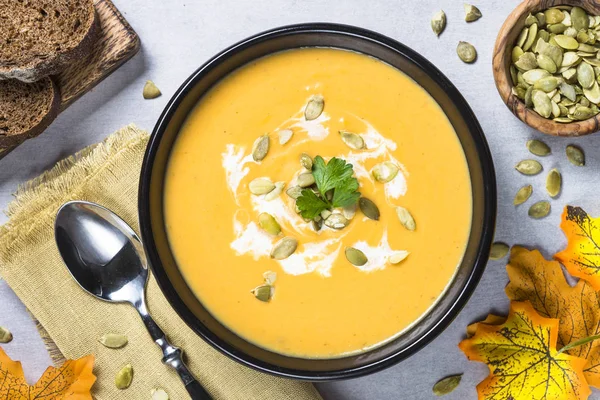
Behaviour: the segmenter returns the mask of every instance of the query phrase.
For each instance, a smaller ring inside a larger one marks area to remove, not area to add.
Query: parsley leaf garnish
[[[338,207],[344,207],[352,205],[356,203],[360,197],[358,190],[359,186],[357,179],[353,177],[353,166],[342,159],[333,157],[327,164],[321,156],[316,156],[313,162],[313,167],[312,171],[319,194],[307,189],[303,190],[300,197],[297,199],[296,204],[300,211],[302,217],[312,219],[319,215],[322,211]],[[327,200],[326,193],[333,189],[333,195],[330,200]]]

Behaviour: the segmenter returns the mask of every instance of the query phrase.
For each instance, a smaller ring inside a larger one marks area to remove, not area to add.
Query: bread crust
[[[100,25],[93,1],[90,1],[91,7],[93,14],[87,31],[78,45],[68,51],[48,54],[48,57],[43,59],[37,58],[18,66],[0,66],[0,80],[9,79],[17,79],[24,82],[34,82],[51,75],[54,75],[63,70],[63,68],[73,61],[87,56],[92,51],[94,43],[99,35],[100,31]]]
[[[52,97],[48,111],[37,124],[31,127],[26,131],[16,134],[4,136],[0,135],[0,150],[2,150],[14,147],[26,140],[37,136],[43,132],[58,115],[60,110],[61,100],[60,89],[52,77],[46,77],[42,79],[49,79],[52,90]]]

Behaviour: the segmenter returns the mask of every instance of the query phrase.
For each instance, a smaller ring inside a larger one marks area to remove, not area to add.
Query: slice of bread
[[[86,56],[93,49],[93,43],[100,29],[92,0],[0,0],[0,79],[18,79],[25,82],[33,82],[60,71],[73,60]]]
[[[49,76],[33,83],[27,83],[16,80],[0,80],[0,150],[14,147],[29,138],[39,135],[58,115],[60,106],[60,95],[59,88]]]

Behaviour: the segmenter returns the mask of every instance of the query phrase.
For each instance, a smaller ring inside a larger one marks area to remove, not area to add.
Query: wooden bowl
[[[549,135],[570,137],[586,135],[600,130],[600,114],[583,121],[577,121],[567,124],[555,122],[550,119],[543,118],[531,109],[526,108],[525,104],[512,93],[512,81],[510,76],[511,52],[517,37],[525,25],[524,22],[530,12],[534,14],[545,9],[560,5],[578,6],[584,9],[589,13],[595,15],[600,15],[600,2],[593,0],[525,0],[508,16],[497,37],[493,55],[493,70],[495,82],[500,95],[504,102],[514,115],[529,126]]]

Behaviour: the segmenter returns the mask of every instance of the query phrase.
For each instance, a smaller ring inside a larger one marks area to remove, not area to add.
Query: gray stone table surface
[[[591,215],[600,215],[600,203],[597,190],[600,185],[600,135],[571,140],[546,136],[529,128],[516,119],[502,103],[494,84],[491,65],[492,51],[497,32],[518,0],[480,0],[478,4],[484,18],[470,24],[464,23],[463,1],[451,0],[178,0],[113,0],[142,39],[142,50],[138,55],[68,109],[38,138],[28,141],[0,161],[0,207],[5,208],[18,185],[36,176],[63,158],[88,145],[99,141],[115,130],[131,122],[150,131],[170,96],[187,76],[218,51],[254,33],[285,24],[321,21],[346,23],[374,30],[403,42],[433,62],[459,89],[470,104],[482,125],[493,154],[498,182],[498,207],[497,240],[539,247],[547,257],[566,245],[559,227],[560,213],[565,204],[582,205]],[[484,364],[468,362],[457,346],[468,324],[490,312],[506,313],[508,302],[503,291],[507,278],[503,261],[490,262],[480,283],[467,305],[449,327],[427,347],[400,364],[370,376],[353,380],[318,385],[326,399],[431,399],[431,385],[447,374],[464,373],[463,383],[448,399],[477,399],[475,387],[488,373]],[[533,221],[527,217],[527,207],[513,208],[512,197],[519,187],[528,182],[536,187],[532,200],[544,199],[544,174],[531,178],[522,177],[513,169],[517,161],[529,156],[524,144],[528,138],[544,138],[551,146],[554,154],[542,160],[545,170],[558,166],[564,174],[564,188],[559,198],[552,201],[552,214],[543,220]],[[40,339],[23,306],[5,283],[0,282],[0,323],[14,332],[15,340],[4,347],[10,356],[22,361],[30,381],[36,380],[50,362]],[[564,155],[564,147],[572,141],[583,147],[587,155],[587,166],[581,169],[570,165]],[[455,49],[460,40],[471,42],[479,52],[478,61],[472,65],[463,64],[456,56]],[[448,16],[448,26],[440,38],[436,38],[429,26],[431,15],[442,8]],[[143,101],[141,94],[143,83],[150,78],[162,89],[163,96],[153,101]],[[597,391],[592,398],[600,399]]]

